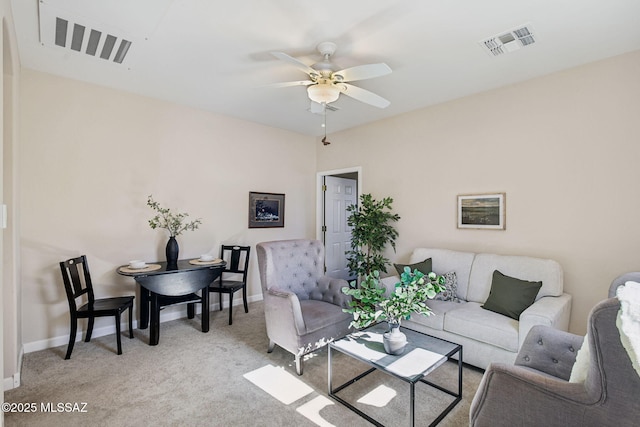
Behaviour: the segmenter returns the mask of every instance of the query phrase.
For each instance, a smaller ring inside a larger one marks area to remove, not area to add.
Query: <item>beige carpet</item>
[[[115,339],[113,335],[76,343],[71,360],[63,360],[66,346],[25,354],[21,376],[22,386],[4,393],[6,402],[35,403],[36,413],[5,413],[5,426],[139,426],[143,425],[200,426],[369,426],[367,421],[327,396],[327,348],[314,354],[304,362],[304,376],[296,376],[292,355],[277,347],[271,354],[266,352],[267,344],[262,302],[250,304],[248,315],[239,307],[234,307],[234,325],[227,325],[227,311],[212,311],[210,333],[199,331],[199,316],[192,320],[182,319],[162,323],[159,346],[148,346],[148,330],[135,330],[133,341],[123,332],[123,355],[115,355]],[[409,388],[407,384],[377,371],[341,392],[342,397],[353,402],[363,400],[357,405],[387,426],[405,426],[409,424],[408,411]],[[416,425],[428,425],[453,398],[424,384],[417,384],[416,389]],[[478,369],[464,367],[463,399],[439,426],[467,426],[469,406],[482,375]],[[334,384],[339,384],[365,370],[367,366],[334,351]],[[456,386],[457,363],[447,362],[430,376],[432,380],[453,390]],[[60,409],[83,410],[87,412],[42,412],[68,403]]]

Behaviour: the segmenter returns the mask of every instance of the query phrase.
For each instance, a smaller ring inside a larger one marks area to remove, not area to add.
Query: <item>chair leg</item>
[[[243,288],[243,300],[245,313],[248,313],[247,294],[246,296],[246,284]]]
[[[132,311],[132,306],[130,306],[128,307],[129,315],[129,338],[132,339],[134,338],[133,333]]]
[[[71,318],[70,331],[70,335],[67,352],[65,356],[65,360],[66,360],[70,359],[72,351],[74,347],[75,340],[77,331],[77,319],[76,317],[72,315]]]
[[[122,354],[121,337],[121,328],[120,324],[121,320],[120,312],[118,312],[115,316],[116,324],[116,328],[117,348],[117,354],[120,355]]]
[[[232,304],[234,292],[230,292],[229,295],[229,325],[232,325],[232,320],[233,304]]]
[[[302,356],[300,355],[296,355],[295,357],[296,371],[299,376],[303,374],[303,365]]]
[[[187,315],[188,319],[193,319],[195,316],[195,304],[193,303],[188,303],[187,306]],[[203,290],[204,293],[207,290]]]
[[[88,325],[85,340],[85,342],[89,342],[91,338],[94,324],[94,317],[89,317],[88,320]]]
[[[223,303],[222,292],[218,292],[219,300],[219,310],[222,311],[223,309]]]

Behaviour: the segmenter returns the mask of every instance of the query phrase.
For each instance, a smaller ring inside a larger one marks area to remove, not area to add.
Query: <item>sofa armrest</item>
[[[557,330],[551,327],[538,325],[532,328],[526,338],[516,358],[515,365],[534,369],[564,380],[569,380],[572,368],[576,359],[577,351],[581,348],[584,337],[564,331]]]
[[[392,275],[383,278],[380,280],[380,284],[386,289],[385,294],[388,298],[391,294],[395,289],[395,285],[400,282],[400,277],[397,275]]]
[[[572,299],[570,295],[565,293],[557,297],[542,297],[520,314],[519,322],[519,346],[521,347],[531,328],[536,325],[543,325],[552,327],[556,329],[565,331],[568,330]]]

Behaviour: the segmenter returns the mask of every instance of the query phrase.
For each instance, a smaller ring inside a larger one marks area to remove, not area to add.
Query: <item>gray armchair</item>
[[[269,341],[268,352],[271,352],[276,344],[295,355],[296,370],[299,376],[303,373],[302,360],[303,356],[320,348],[333,340],[341,338],[350,332],[351,314],[345,313],[341,309],[347,308],[350,298],[341,292],[341,288],[349,284],[344,280],[324,276],[324,245],[318,240],[284,240],[259,243],[256,247],[263,295],[266,325]]]
[[[627,281],[631,281],[640,282],[640,272],[630,272],[621,275],[615,278],[612,282],[609,289],[608,296],[610,298],[616,297],[616,292],[618,287],[625,284]]]
[[[533,327],[521,348],[514,366],[503,364],[492,364],[488,367],[472,402],[470,412],[470,426],[597,426],[614,425],[619,427],[637,425],[640,412],[637,397],[640,393],[640,378],[633,368],[629,357],[621,342],[616,320],[620,306],[618,298],[609,298],[596,305],[589,315],[588,326],[590,357],[589,369],[584,383],[568,382],[577,352],[582,345],[583,337],[543,326]],[[624,280],[640,280],[640,272]],[[614,282],[612,289],[625,282]]]

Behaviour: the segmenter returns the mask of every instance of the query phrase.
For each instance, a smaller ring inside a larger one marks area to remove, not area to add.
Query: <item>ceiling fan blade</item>
[[[277,83],[269,84],[268,83],[267,87],[282,87],[301,86],[307,86],[313,84],[314,84],[314,82],[310,80],[304,80],[302,81],[295,81]]]
[[[282,52],[271,52],[272,55],[279,59],[287,62],[295,66],[302,71],[310,75],[314,74],[318,74],[317,71],[295,58]]]
[[[340,85],[345,89],[341,92],[357,100],[371,105],[380,108],[386,108],[391,102],[382,97],[367,90],[348,84],[344,83]]]
[[[374,64],[369,64],[356,66],[338,71],[332,74],[335,76],[341,76],[343,82],[355,81],[373,78],[389,74],[393,71],[391,69],[386,63],[378,63]]]

